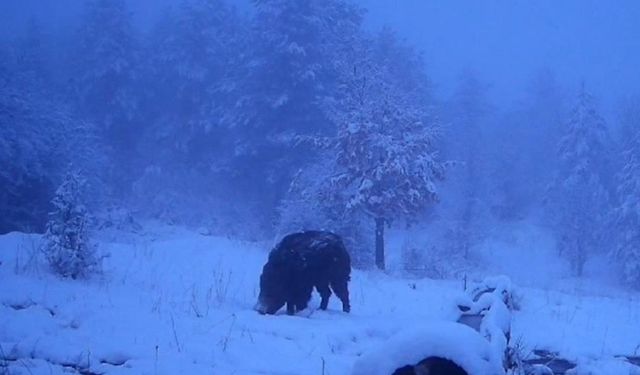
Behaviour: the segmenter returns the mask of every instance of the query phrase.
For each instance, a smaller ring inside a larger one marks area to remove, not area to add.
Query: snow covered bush
[[[474,284],[469,290],[469,293],[472,297],[474,301],[479,299],[484,294],[488,292],[500,296],[500,298],[507,308],[511,311],[516,311],[520,309],[521,300],[522,298],[513,285],[509,277],[502,275],[498,276],[490,277],[485,278],[482,282]]]
[[[88,278],[93,274],[100,271],[101,261],[97,253],[97,247],[90,241],[88,229],[89,218],[86,206],[83,203],[82,192],[84,181],[78,172],[72,171],[67,174],[52,200],[53,210],[50,214],[50,218],[46,226],[46,232],[44,236],[43,252],[53,272],[65,278],[69,277],[73,279]]]

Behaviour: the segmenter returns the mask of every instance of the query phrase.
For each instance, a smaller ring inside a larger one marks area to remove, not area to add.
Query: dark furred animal
[[[392,375],[467,375],[466,371],[454,362],[448,359],[437,357],[430,357],[415,365],[416,366],[409,365],[396,369]]]
[[[332,289],[342,303],[343,311],[350,312],[348,285],[351,270],[350,258],[341,238],[334,233],[322,231],[306,231],[288,235],[270,252],[268,261],[263,268],[260,280],[260,294],[255,309],[262,314],[275,314],[285,303],[287,307],[287,314],[291,315],[306,308],[314,286],[321,296],[321,309],[326,310]]]

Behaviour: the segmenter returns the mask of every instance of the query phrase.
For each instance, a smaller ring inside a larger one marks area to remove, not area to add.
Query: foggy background
[[[556,1],[494,0],[478,2],[465,0],[437,1],[405,0],[401,2],[381,0],[361,0],[357,2],[367,9],[366,23],[371,29],[389,25],[424,53],[428,72],[443,95],[450,94],[461,71],[465,69],[475,69],[482,78],[491,83],[490,95],[497,102],[511,105],[521,99],[521,91],[531,73],[544,68],[552,69],[563,84],[577,87],[581,79],[585,79],[610,111],[620,97],[637,90],[640,80],[637,69],[640,64],[640,28],[636,25],[640,15],[640,3],[630,0],[618,0],[612,3],[598,0],[572,1]],[[0,25],[1,34],[6,40],[24,31],[30,18],[35,18],[48,31],[67,30],[78,24],[84,0],[26,0],[21,2],[5,1],[0,4],[3,21]],[[137,27],[147,31],[167,6],[179,7],[180,0],[128,0],[127,4]],[[251,12],[250,0],[229,1],[244,12]]]
[[[512,268],[527,253],[538,268],[552,260],[557,275],[623,275],[622,281],[638,286],[640,257],[634,244],[638,241],[635,176],[640,86],[640,4],[636,1],[387,1],[379,0],[310,2],[286,1],[29,1],[0,3],[0,21],[2,95],[0,159],[3,163],[0,231],[43,231],[51,198],[68,168],[80,169],[88,181],[88,199],[98,225],[123,225],[144,219],[203,228],[214,233],[250,239],[274,238],[290,231],[313,227],[334,230],[345,237],[359,267],[372,267],[373,218],[384,217],[390,230],[391,264],[442,278],[498,262]],[[381,204],[362,203],[357,180],[367,181],[367,167],[341,187],[335,179],[379,157],[382,139],[408,152],[403,178],[420,169],[429,183],[421,186],[419,204],[402,187],[392,188],[394,174],[378,188],[399,194]],[[396,130],[372,127],[364,140],[348,138],[354,134],[347,124],[366,112],[370,121],[389,121]],[[378,150],[364,160],[351,160],[340,153],[355,143]],[[407,160],[431,157],[427,172]],[[374,112],[381,105],[389,105],[395,119]],[[353,110],[356,95],[366,95],[367,104]],[[401,134],[416,134],[420,147],[403,138]],[[536,255],[528,241],[540,245],[547,252]],[[370,86],[358,94],[358,81]]]

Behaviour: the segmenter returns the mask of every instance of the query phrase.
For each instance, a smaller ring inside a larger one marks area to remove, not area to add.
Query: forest
[[[0,141],[1,231],[44,231],[55,192],[70,173],[86,182],[82,191],[96,225],[107,216],[128,216],[209,229],[213,233],[260,240],[304,228],[330,229],[345,236],[361,268],[373,265],[374,228],[430,227],[433,238],[402,256],[424,263],[430,250],[464,265],[470,252],[494,222],[533,220],[552,231],[560,254],[577,276],[593,254],[611,256],[627,284],[640,287],[640,230],[637,205],[640,101],[633,93],[624,93],[606,119],[586,78],[570,86],[560,82],[550,67],[532,71],[515,105],[491,102],[490,85],[473,67],[460,72],[452,94],[438,97],[421,52],[390,27],[365,27],[366,10],[360,5],[343,0],[315,1],[253,1],[248,12],[222,0],[185,2],[165,9],[146,31],[135,26],[126,1],[87,1],[76,25],[66,32],[52,33],[32,17],[21,34],[5,39],[0,58]]]
[[[379,375],[640,375],[640,206],[640,6],[632,0],[448,1],[420,0],[25,0],[0,2],[0,375],[66,374]]]

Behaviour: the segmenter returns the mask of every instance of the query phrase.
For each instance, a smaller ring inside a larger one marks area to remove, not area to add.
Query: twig
[[[234,326],[236,321],[236,315],[234,314],[232,314],[232,321],[227,334],[221,341],[222,345],[222,351],[225,353],[228,346],[228,343]]]
[[[171,315],[171,320],[173,333],[175,341],[177,346],[178,352],[181,352],[181,346],[179,341],[178,338],[175,326],[175,323],[174,318],[172,313]]]
[[[195,286],[196,285],[192,286],[191,299],[191,306],[197,318],[202,318],[202,316],[199,310],[198,304],[197,301],[197,295],[195,287]]]
[[[154,371],[154,375],[157,375],[158,361],[159,351],[159,347],[157,344],[155,347],[155,354]]]
[[[609,327],[607,326],[605,330],[605,331],[602,343],[601,354],[602,355],[604,354],[605,346],[608,334],[608,331]]]

